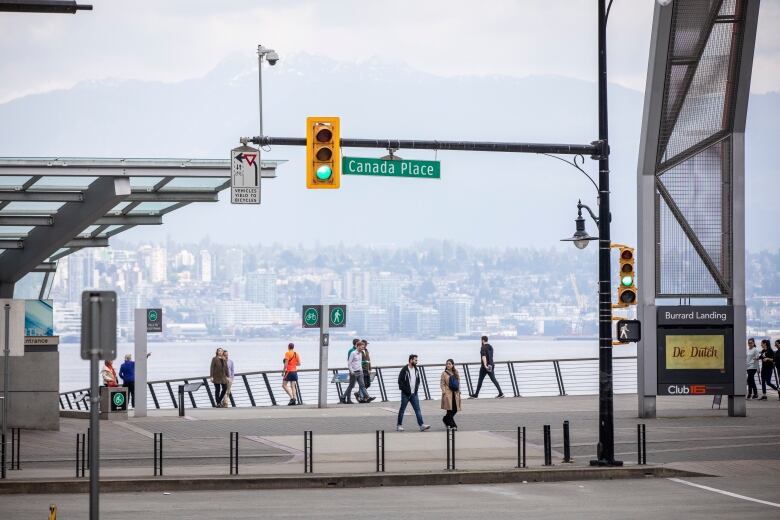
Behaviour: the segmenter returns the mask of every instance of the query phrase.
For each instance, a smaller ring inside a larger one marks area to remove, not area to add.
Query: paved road
[[[204,518],[254,519],[258,518],[342,520],[346,518],[377,519],[409,518],[422,519],[492,519],[515,518],[554,519],[569,518],[607,520],[681,518],[688,520],[739,519],[763,519],[780,517],[780,509],[773,483],[769,482],[762,486],[757,482],[731,483],[731,488],[749,498],[774,502],[774,506],[691,486],[686,482],[718,489],[730,486],[724,478],[697,478],[679,482],[666,479],[529,484],[483,485],[350,489],[258,491],[162,494],[156,493],[105,494],[101,499],[101,517],[116,520]],[[64,496],[0,496],[0,517],[17,520],[46,518],[49,502],[58,504],[60,518],[86,518],[88,514],[88,495],[68,495]]]

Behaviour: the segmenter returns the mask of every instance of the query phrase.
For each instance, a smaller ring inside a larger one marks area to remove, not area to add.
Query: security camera
[[[279,57],[278,55],[275,51],[271,50],[266,54],[266,58],[269,64],[272,66],[277,65],[275,64],[279,61]]]

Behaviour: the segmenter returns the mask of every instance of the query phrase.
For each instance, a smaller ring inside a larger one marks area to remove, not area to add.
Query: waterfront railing
[[[598,393],[599,358],[575,358],[571,359],[511,361],[497,362],[494,369],[496,378],[507,397],[586,395]],[[252,407],[286,405],[289,399],[282,389],[282,372],[277,370],[236,373],[229,400],[231,407]],[[197,391],[185,392],[185,408],[207,408],[215,406],[213,386],[207,376],[148,381],[147,404],[148,409],[178,409],[178,386],[191,383],[203,383]],[[372,382],[368,389],[369,394],[384,402],[401,400],[397,380],[401,366],[372,366]],[[618,393],[636,393],[636,356],[613,358],[613,392]],[[418,365],[421,370],[420,397],[426,400],[437,400],[441,398],[440,377],[445,365]],[[318,369],[302,369],[297,372],[300,404],[315,404],[318,400]],[[89,409],[89,388],[59,393],[59,410],[85,411]],[[461,377],[461,390],[464,397],[475,391],[479,376],[480,362],[457,364]],[[347,385],[341,381],[347,372],[346,368],[329,368],[328,403],[337,403],[343,398]],[[487,376],[480,392],[480,397],[494,397],[498,393]]]

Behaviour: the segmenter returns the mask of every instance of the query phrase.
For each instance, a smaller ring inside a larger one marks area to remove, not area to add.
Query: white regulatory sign
[[[260,193],[261,172],[260,161],[260,154],[259,150],[248,146],[241,146],[231,150],[231,204],[260,204],[261,200]]]

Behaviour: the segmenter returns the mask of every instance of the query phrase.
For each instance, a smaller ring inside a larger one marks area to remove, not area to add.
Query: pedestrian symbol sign
[[[329,327],[344,327],[346,320],[346,305],[330,305]]]
[[[638,342],[641,338],[641,322],[638,320],[619,320],[617,323],[617,340],[623,343]]]
[[[302,312],[303,322],[303,328],[319,328],[321,323],[321,319],[322,305],[305,305]]]

